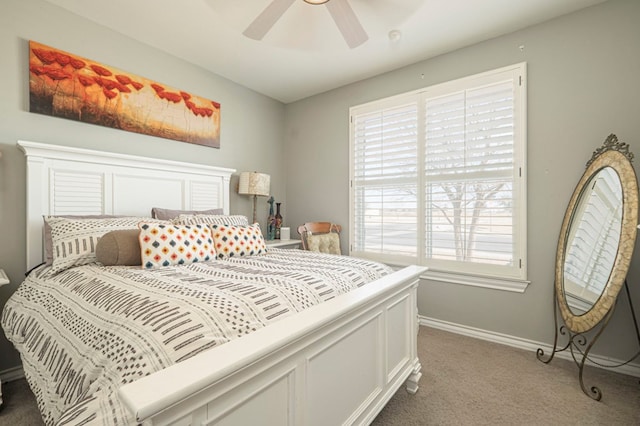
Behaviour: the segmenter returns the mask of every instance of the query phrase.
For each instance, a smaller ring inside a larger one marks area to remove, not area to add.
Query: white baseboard
[[[24,372],[22,366],[15,367],[0,371],[0,381],[4,383],[4,382],[8,382],[13,381],[24,378]]]
[[[440,320],[423,316],[419,316],[420,325],[426,326],[450,332],[480,339],[509,346],[516,348],[534,352],[539,348],[543,349],[544,353],[548,356],[553,350],[553,346],[548,344],[485,330]],[[640,364],[635,363],[631,363],[618,367],[605,367],[591,362],[587,359],[587,365],[591,365],[595,367],[602,368],[615,372],[636,377],[640,377]],[[596,355],[589,355],[595,362],[603,364],[619,364],[625,361],[608,357],[604,357]],[[571,356],[570,352],[557,352],[555,356],[562,359],[573,360]]]

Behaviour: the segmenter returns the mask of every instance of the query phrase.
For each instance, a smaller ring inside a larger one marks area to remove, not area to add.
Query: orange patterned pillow
[[[215,251],[210,229],[205,225],[180,225],[143,222],[139,224],[140,232],[139,239],[140,240],[142,267],[151,268],[199,262],[215,259]]]
[[[262,234],[258,223],[249,226],[219,225],[215,224],[211,225],[216,254],[218,258],[223,259],[238,256],[244,256],[261,254],[267,252],[266,244]]]

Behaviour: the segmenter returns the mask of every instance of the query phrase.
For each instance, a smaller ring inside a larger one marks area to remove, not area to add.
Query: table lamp
[[[270,176],[267,174],[255,172],[241,172],[239,179],[238,193],[244,195],[253,195],[253,223],[257,222],[256,210],[257,196],[268,196],[270,189]]]

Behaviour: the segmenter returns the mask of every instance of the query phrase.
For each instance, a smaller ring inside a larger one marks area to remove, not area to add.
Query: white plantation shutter
[[[379,110],[361,114],[355,117],[352,125],[354,129],[353,174],[352,183],[357,212],[354,218],[355,233],[354,250],[364,252],[417,257],[417,192],[418,163],[417,146],[417,101],[409,99]]]
[[[523,173],[525,146],[524,82],[524,63],[357,107],[351,109],[352,172],[351,179],[351,248],[352,254],[395,263],[420,263],[438,271],[489,276],[511,279],[525,279],[524,256],[526,231],[525,214],[526,200]]]
[[[425,100],[426,111],[425,188],[425,258],[434,260],[433,264],[454,269],[461,269],[459,265],[452,264],[448,266],[442,261],[465,262],[512,267],[515,261],[514,238],[513,214],[514,146],[514,81],[507,80],[478,88],[473,88]]]

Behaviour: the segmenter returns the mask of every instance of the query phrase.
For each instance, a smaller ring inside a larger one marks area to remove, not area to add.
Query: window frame
[[[524,292],[529,282],[527,278],[527,195],[526,191],[527,89],[526,63],[522,62],[508,66],[429,86],[408,92],[350,107],[349,114],[349,254],[355,256],[368,258],[395,266],[402,266],[414,263],[430,267],[423,277],[431,280],[519,292]],[[424,202],[425,174],[425,108],[426,100],[460,91],[473,89],[497,82],[506,76],[514,81],[514,99],[513,190],[514,195],[513,222],[513,230],[514,262],[519,264],[504,269],[508,272],[496,273],[496,268],[484,268],[482,264],[474,263],[475,271],[465,267],[464,262],[453,261],[459,267],[451,268],[442,266],[442,262],[429,260],[424,257],[425,237],[426,207]],[[416,258],[354,250],[356,223],[355,195],[356,133],[355,116],[378,111],[417,99],[417,131],[418,171],[417,184],[419,189],[417,197],[417,251]]]

